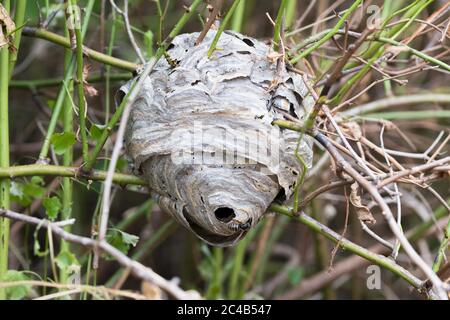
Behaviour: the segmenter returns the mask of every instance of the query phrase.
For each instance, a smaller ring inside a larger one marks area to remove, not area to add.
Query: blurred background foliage
[[[114,186],[111,210],[111,222],[108,240],[117,247],[152,268],[166,279],[178,278],[184,288],[197,290],[207,298],[275,298],[304,283],[305,291],[289,298],[314,298],[323,299],[346,298],[388,299],[393,298],[419,298],[405,283],[382,269],[382,290],[369,290],[366,285],[368,275],[363,267],[351,268],[362,260],[350,261],[349,270],[323,285],[308,287],[313,282],[333,277],[333,265],[342,261],[349,261],[350,253],[338,249],[333,262],[330,262],[334,246],[302,225],[285,217],[270,215],[235,248],[213,248],[203,243],[177,224],[154,203],[147,192],[139,188]],[[58,86],[20,87],[20,81],[31,81],[41,79],[61,79],[64,73],[64,49],[44,40],[23,37],[10,91],[10,125],[11,165],[33,164],[38,158],[45,129],[58,92]],[[15,221],[11,227],[10,269],[27,270],[26,277],[53,282],[46,232]],[[17,179],[12,183],[13,209],[43,218],[60,214],[62,191],[59,179],[34,177]],[[114,19],[109,1],[97,0],[95,4],[84,45],[99,51],[107,53],[112,30],[116,30],[112,49],[112,55],[135,63],[139,62],[128,39],[121,17],[116,14]],[[142,284],[122,270],[115,261],[102,260],[96,273],[91,269],[92,255],[83,248],[72,246],[73,256],[59,257],[58,268],[80,263],[82,282],[144,292]],[[310,8],[310,1],[291,1],[288,31],[311,25],[288,39],[286,45],[294,46],[311,35],[334,26],[336,18],[314,24],[329,7],[336,7],[327,17],[348,7],[353,1],[337,1],[319,0]],[[448,73],[440,73],[429,70],[408,76],[408,84],[403,86],[393,82],[392,88],[386,89],[382,84],[375,86],[357,100],[357,105],[388,96],[426,92],[450,93]],[[129,16],[137,43],[148,59],[157,49],[157,34],[159,19],[156,2],[148,0],[130,0]],[[76,234],[89,235],[96,232],[92,222],[99,209],[102,183],[74,180],[72,215],[77,221],[72,230]],[[281,1],[263,0],[244,0],[242,8],[242,22],[233,20],[233,26],[248,35],[271,42],[274,30],[265,13],[275,19]],[[112,111],[115,91],[132,74],[112,69],[119,80],[108,85],[103,81],[89,84],[99,93],[87,99],[91,145],[95,144],[98,129]],[[305,209],[309,214],[340,233],[344,228],[345,199],[342,188],[325,193]],[[420,150],[429,146],[439,132],[448,129],[448,117],[393,119],[398,126]],[[42,0],[29,0],[26,11],[26,26],[39,26],[56,13],[47,28],[60,35],[64,34],[64,13],[58,9],[58,1]],[[165,15],[163,26],[163,39],[175,24],[191,1],[173,1],[161,1]],[[333,44],[328,42],[328,47],[318,50],[310,57],[317,76],[323,74],[335,61]],[[373,246],[375,242],[364,234],[356,218],[351,214],[346,237],[365,247]],[[329,181],[333,175],[328,164],[306,181],[302,192],[306,193]],[[412,203],[426,207],[428,213],[441,205],[425,190],[411,191]],[[187,32],[201,31],[209,11],[204,3],[182,31]],[[423,222],[409,207],[402,212],[405,218],[403,228],[408,231]],[[87,59],[90,77],[105,75],[106,66]],[[378,142],[379,123],[365,123],[365,134]],[[392,150],[404,144],[394,133],[388,132],[385,138]],[[389,229],[378,213],[375,232],[390,237]],[[434,1],[421,13],[420,18],[425,19],[446,1]],[[433,235],[419,239],[427,243],[426,247],[436,249],[441,237]],[[448,180],[436,183],[436,188],[444,197],[450,193]],[[425,36],[413,41],[414,46],[423,48],[432,37]],[[397,9],[408,5],[410,1],[387,1]],[[122,156],[119,169],[124,172],[130,172],[126,158]],[[368,76],[358,85],[363,88],[375,80],[377,76]],[[104,169],[107,161],[103,158],[96,163],[95,168]],[[76,160],[81,156],[80,143],[74,144]],[[399,110],[415,112],[424,108],[420,105]],[[47,289],[36,288],[35,296],[45,294]],[[401,253],[398,261],[412,267]],[[430,103],[431,109],[438,113],[443,109]],[[407,30],[407,36],[416,31],[416,25]],[[405,53],[403,67],[407,67],[410,62]],[[370,1],[382,7],[385,1]],[[225,1],[224,9],[230,8],[231,1]],[[78,1],[81,8],[85,7],[87,1]],[[441,60],[449,62],[448,54]],[[60,121],[57,132],[62,132]],[[52,159],[58,159],[58,155],[53,154]],[[303,18],[299,27],[298,18]],[[318,152],[316,160],[322,155]]]

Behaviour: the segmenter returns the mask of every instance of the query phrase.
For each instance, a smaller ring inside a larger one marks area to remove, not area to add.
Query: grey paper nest
[[[314,102],[301,76],[284,68],[279,69],[271,51],[267,45],[255,39],[231,32],[223,32],[212,56],[208,58],[207,53],[216,32],[211,29],[199,46],[194,45],[200,33],[184,34],[175,37],[167,52],[169,57],[160,60],[146,81],[132,109],[125,139],[127,153],[134,162],[135,168],[148,182],[151,189],[157,193],[160,207],[202,239],[212,245],[227,246],[236,244],[261,218],[275,199],[290,199],[302,168],[294,153],[300,134],[272,125],[273,120],[293,117],[301,119]],[[299,152],[309,165],[312,160],[311,140],[306,138],[301,141]],[[129,90],[133,80],[121,88],[122,95]]]

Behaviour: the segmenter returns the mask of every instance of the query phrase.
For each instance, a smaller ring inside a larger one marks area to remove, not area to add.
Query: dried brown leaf
[[[342,126],[346,133],[350,136],[359,141],[361,138],[363,134],[360,126],[357,122],[353,121],[348,121],[350,122],[345,122]]]
[[[89,97],[93,97],[98,95],[98,91],[94,86],[87,84],[85,84],[84,88],[86,93]]]
[[[363,205],[361,199],[361,198],[358,194],[359,186],[360,185],[356,182],[351,185],[350,201],[351,203],[354,207],[358,217],[358,219],[365,223],[372,224],[376,223],[376,219],[373,216],[368,207]]]
[[[163,294],[160,288],[151,283],[143,281],[141,284],[141,291],[144,296],[150,300],[162,300]]]
[[[6,10],[2,5],[0,2],[0,48],[4,47],[4,46],[8,45],[10,49],[14,50],[13,41],[13,36],[10,34],[16,29],[15,25],[13,21]]]
[[[87,79],[88,79],[91,68],[91,66],[89,65],[84,65],[83,70],[83,80],[85,93],[90,97],[93,97],[98,95],[98,90],[93,86],[88,83]]]

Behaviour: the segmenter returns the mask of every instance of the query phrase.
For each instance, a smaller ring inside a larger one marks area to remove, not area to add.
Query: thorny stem
[[[60,78],[50,78],[46,79],[26,80],[10,80],[10,88],[30,89],[34,89],[52,87],[60,85],[64,79]],[[97,75],[91,76],[86,79],[88,83],[93,83],[102,82],[109,78],[110,81],[129,81],[132,77],[132,73],[112,73],[108,78],[106,74],[104,75]]]
[[[72,208],[73,204],[72,202],[73,184],[71,179],[67,177],[62,179],[62,202],[61,219],[66,220],[70,219],[72,215]],[[69,96],[65,97],[63,112],[63,128],[65,133],[73,133],[73,114],[72,105]],[[73,147],[69,147],[63,156],[63,166],[71,166],[73,163]],[[65,73],[70,66],[72,59],[72,51],[69,49],[65,49],[64,60]],[[70,252],[70,244],[62,239],[60,252]],[[61,268],[59,278],[62,283],[66,283],[68,275],[66,270],[62,269]],[[73,86],[71,82],[69,85],[69,94],[71,97],[73,90]],[[70,233],[71,227],[68,226],[64,229]],[[66,28],[66,36],[70,33]]]
[[[332,29],[322,38],[314,44],[314,45],[307,49],[299,55],[294,58],[290,61],[293,65],[310,54],[329,40],[336,34],[347,19],[350,14],[355,10],[356,10],[362,1],[363,0],[356,0],[352,5],[343,15],[336,24],[333,29]]]
[[[106,171],[94,170],[88,173],[83,172],[80,168],[76,167],[62,166],[51,165],[33,164],[34,165],[15,166],[7,168],[0,168],[0,178],[12,179],[20,177],[35,176],[50,176],[69,177],[77,179],[85,179],[95,181],[102,181],[106,179]],[[136,185],[145,186],[146,182],[138,177],[120,173],[114,173],[113,178],[113,182],[122,185]]]
[[[434,272],[438,272],[441,265],[445,257],[446,251],[448,248],[450,239],[450,219],[449,219],[446,227],[444,230],[444,235],[439,247],[437,256],[436,257],[432,267]]]
[[[10,164],[9,153],[9,108],[8,104],[9,92],[8,86],[9,78],[9,50],[8,46],[5,46],[0,49],[0,170],[7,170]],[[6,218],[0,218],[0,280],[1,282],[8,269],[9,237],[10,221]],[[10,205],[10,181],[7,179],[0,179],[0,209],[9,209]],[[7,13],[9,13],[10,7],[10,0],[4,0],[3,5]],[[0,300],[6,299],[6,294],[4,289],[0,289]]]
[[[47,131],[41,151],[39,155],[39,162],[47,162],[47,158],[50,147],[51,138],[56,128],[57,123],[64,103],[67,92],[66,91],[66,86],[71,82],[73,70],[75,69],[75,62],[72,58],[70,65],[64,70],[66,71],[63,82],[60,88],[55,104]],[[90,0],[86,8],[85,20],[82,26],[81,36],[84,37],[87,31],[88,23],[91,15],[95,0]],[[67,40],[68,44],[67,49],[71,49],[70,41],[63,37],[60,38]]]
[[[242,32],[243,26],[246,3],[249,0],[241,0],[233,16],[231,29],[237,32]]]
[[[128,0],[124,0],[124,8],[123,10],[119,9],[113,0],[109,0],[114,9],[122,16],[125,26],[126,31],[131,44],[139,59],[141,63],[145,63],[145,60],[143,55],[139,47],[136,42],[130,25],[128,13],[129,5]]]
[[[108,167],[101,204],[101,214],[100,218],[98,239],[101,243],[105,239],[109,218],[110,200],[113,177],[119,156],[122,148],[125,131],[129,116],[131,111],[131,107],[135,101],[147,78],[153,70],[160,58],[165,52],[171,38],[172,39],[178,34],[195,11],[201,0],[195,0],[189,9],[180,19],[168,37],[161,45],[156,54],[156,57],[147,63],[144,69],[132,86],[129,92],[122,101],[123,109],[120,123],[117,134],[117,138],[113,149],[110,162]],[[98,254],[96,250],[94,250],[94,266],[97,266]],[[94,164],[96,155],[90,159]]]
[[[10,53],[9,62],[9,77],[11,78],[17,59],[18,55],[18,51],[20,46],[22,31],[22,26],[24,23],[25,13],[28,0],[16,0],[15,17],[14,21],[16,26],[17,30],[14,34],[14,47],[17,49]]]
[[[419,94],[409,95],[390,97],[363,104],[349,110],[343,112],[339,114],[339,117],[345,118],[348,117],[355,116],[385,109],[391,109],[403,105],[408,105],[428,103],[435,103],[450,104],[450,94],[430,93],[426,94]]]
[[[115,112],[111,118],[107,126],[103,131],[101,136],[96,145],[94,149],[91,153],[85,166],[84,165],[84,170],[88,172],[92,169],[98,156],[107,140],[111,131],[119,121],[121,118],[130,95],[133,91],[136,84],[136,81],[128,93],[124,98]],[[187,12],[182,16],[169,35],[161,44],[155,56],[155,61],[158,61],[164,53],[172,40],[181,30],[200,4],[202,0],[195,0]]]
[[[411,259],[427,276],[433,284],[440,299],[448,299],[443,287],[442,282],[439,278],[417,253],[411,245],[397,224],[391,210],[378,191],[377,187],[370,183],[353,168],[332,145],[324,135],[320,133],[316,133],[315,138],[330,154],[336,161],[339,165],[341,170],[345,171],[349,175],[362,187],[369,193],[379,206],[391,230],[399,241],[405,251]]]
[[[283,41],[284,39],[279,38],[281,37],[283,21],[283,17],[285,17],[286,9],[288,2],[288,0],[282,0],[280,7],[279,7],[275,25],[274,30],[273,42],[274,44],[274,51],[278,51],[279,43],[280,45],[280,40]]]
[[[241,0],[234,0],[234,1],[231,7],[225,16],[212,42],[207,54],[208,58],[210,58],[215,50],[220,37],[223,32],[227,26],[229,21],[233,15],[234,12],[239,4]]]
[[[296,220],[304,224],[315,232],[320,234],[335,243],[337,243],[343,248],[385,268],[402,278],[417,289],[421,289],[422,281],[414,276],[408,271],[390,259],[386,257],[372,252],[342,237],[337,233],[305,214],[295,215],[292,209],[281,205],[273,204],[270,208],[270,210],[287,216]]]
[[[83,46],[83,52],[87,57],[97,61],[104,64],[109,65],[124,70],[134,72],[139,68],[139,65],[117,58],[107,55]],[[43,39],[49,41],[66,48],[71,48],[70,40],[66,38],[46,30],[28,27],[24,27],[23,30],[23,35],[31,37],[35,37]]]
[[[120,251],[105,241],[96,241],[92,239],[75,235],[66,231],[55,223],[7,210],[0,209],[0,217],[6,217],[31,224],[50,229],[53,234],[69,242],[75,243],[91,249],[98,249],[110,255],[118,261],[118,263],[125,267],[130,269],[135,276],[141,279],[155,284],[169,293],[177,299],[192,299],[192,295],[190,295],[172,282],[168,281],[160,276],[151,269],[129,258]]]
[[[83,37],[80,29],[76,25],[75,28],[76,43],[77,79],[78,106],[79,110],[79,121],[81,138],[82,148],[82,154],[84,161],[87,161],[88,155],[88,146],[86,126],[86,117],[87,113],[86,100],[84,92],[84,78],[83,74],[84,72],[83,41]],[[77,10],[73,10],[71,14],[75,15],[74,19],[76,20],[75,24],[81,25],[81,17]],[[78,1],[74,0],[70,0],[73,7],[76,7]]]
[[[317,290],[337,279],[342,275],[358,269],[363,265],[368,263],[358,263],[358,257],[354,256],[342,260],[334,265],[333,275],[330,275],[328,270],[321,271],[310,277],[305,279],[296,287],[284,293],[276,299],[294,299],[299,298]],[[437,227],[436,222],[445,217],[447,210],[444,206],[440,206],[429,219],[405,233],[408,238],[412,243],[427,235],[426,234],[433,227]],[[380,244],[376,244],[367,249],[373,253],[388,254],[389,252],[387,248]],[[417,288],[421,292],[424,287],[424,281],[421,286]],[[394,241],[394,239],[389,239],[389,241]],[[326,276],[327,274],[331,277]]]

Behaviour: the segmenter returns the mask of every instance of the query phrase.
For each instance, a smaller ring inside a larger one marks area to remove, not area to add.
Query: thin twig
[[[116,142],[114,146],[107,172],[102,199],[99,234],[99,241],[101,242],[105,239],[109,218],[109,214],[112,182],[116,167],[123,144],[123,138],[125,133],[126,127],[131,110],[131,107],[135,101],[147,78],[152,71],[158,61],[154,59],[148,63],[140,76],[138,81],[132,88],[125,105],[117,134]]]
[[[128,12],[129,6],[129,1],[127,0],[124,1],[124,9],[122,10],[115,4],[114,0],[110,0],[110,2],[112,6],[122,17],[123,18],[126,31],[131,44],[138,57],[142,64],[146,63],[145,62],[145,59],[138,45],[137,44],[131,29]]]
[[[417,253],[411,245],[399,227],[389,207],[385,202],[375,186],[370,183],[355,170],[340,154],[323,134],[317,133],[314,138],[321,143],[328,151],[335,160],[339,164],[340,168],[353,178],[357,182],[369,193],[378,204],[391,230],[399,241],[403,248],[410,258],[427,276],[433,284],[440,299],[448,300],[442,281],[439,278]],[[381,188],[380,183],[378,187]]]
[[[0,216],[14,220],[26,222],[28,224],[39,226],[46,228],[51,228],[53,234],[69,242],[78,244],[93,249],[99,249],[115,258],[123,267],[130,269],[135,276],[143,280],[153,283],[173,296],[178,299],[192,299],[194,295],[191,295],[180,288],[173,282],[166,280],[151,269],[131,259],[114,247],[105,241],[96,241],[90,238],[78,236],[68,232],[51,222],[8,210],[0,210]]]

